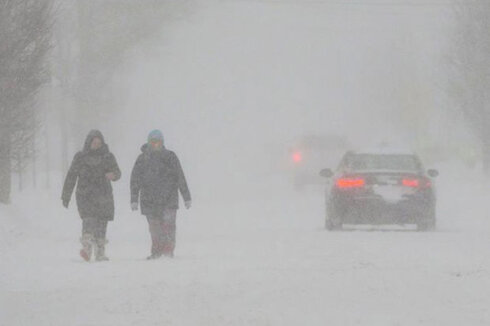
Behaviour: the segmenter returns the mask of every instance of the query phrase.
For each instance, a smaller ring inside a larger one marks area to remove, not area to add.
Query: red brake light
[[[361,178],[339,178],[341,179],[337,179],[336,184],[338,188],[356,188],[363,187],[365,184],[365,180]]]
[[[402,181],[403,186],[414,188],[430,188],[431,186],[431,181],[428,179],[424,178],[420,179],[416,179],[404,178]]]
[[[410,179],[406,178],[402,180],[402,184],[407,187],[411,187],[414,188],[419,187],[419,180],[417,179]]]
[[[303,158],[301,153],[300,152],[297,152],[293,153],[293,154],[292,158],[295,163],[297,163],[301,162]]]

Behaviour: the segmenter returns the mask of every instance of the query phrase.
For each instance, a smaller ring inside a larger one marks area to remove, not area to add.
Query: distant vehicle
[[[292,169],[294,189],[300,190],[306,186],[314,184],[320,185],[325,182],[318,174],[318,170],[325,166],[325,164],[336,164],[349,147],[348,143],[346,139],[337,135],[308,135],[300,138],[290,147],[290,162]]]
[[[320,175],[328,179],[326,194],[326,212],[325,227],[329,230],[341,229],[344,224],[416,224],[418,231],[434,230],[436,226],[436,193],[432,179],[438,176],[438,171],[433,169],[425,171],[419,157],[410,151],[386,150],[375,150],[373,151],[347,152],[342,158],[336,171],[325,169],[321,170]]]

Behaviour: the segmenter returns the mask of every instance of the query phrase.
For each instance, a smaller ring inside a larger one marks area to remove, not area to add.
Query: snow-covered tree
[[[457,23],[454,34],[453,47],[450,56],[451,60],[450,93],[453,98],[457,110],[462,112],[475,136],[480,142],[484,169],[490,174],[490,33],[490,1],[470,1],[458,4],[456,13]]]
[[[43,84],[47,81],[49,76],[46,61],[47,55],[50,48],[50,43],[52,20],[52,4],[50,0],[0,0],[0,203],[8,203],[10,199],[12,160],[15,158],[23,160],[32,153],[31,146],[38,125],[36,117],[36,96]],[[14,165],[21,168],[22,163]]]
[[[58,0],[60,11],[55,30],[55,47],[52,65],[54,76],[57,82],[55,87],[58,98],[53,110],[59,113],[59,118],[62,131],[62,166],[66,167],[69,157],[68,145],[70,141],[83,139],[89,129],[100,128],[118,112],[119,97],[124,96],[113,89],[113,77],[123,62],[126,52],[161,30],[162,22],[176,13],[175,7],[184,8],[193,0],[182,0],[178,2],[172,2],[156,0],[116,0],[94,1]]]

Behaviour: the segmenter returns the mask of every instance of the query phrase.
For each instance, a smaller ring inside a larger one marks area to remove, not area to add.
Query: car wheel
[[[436,221],[435,217],[433,218],[431,218],[427,223],[427,231],[435,231],[436,229]]]
[[[330,231],[339,230],[341,230],[343,226],[341,221],[337,218],[332,218],[327,216],[326,220],[325,221],[325,228]]]
[[[332,202],[329,202],[326,207],[326,211],[325,228],[330,231],[343,229],[342,228],[342,220],[339,215],[337,211],[337,210]]]
[[[418,222],[417,225],[417,231],[428,231],[428,223],[424,221],[425,222]]]
[[[434,220],[430,222],[428,228],[429,231],[435,231],[436,229],[436,221]]]
[[[424,219],[424,220],[417,223],[417,231],[435,231],[436,227],[436,221],[435,212],[434,210],[429,213],[427,218]]]

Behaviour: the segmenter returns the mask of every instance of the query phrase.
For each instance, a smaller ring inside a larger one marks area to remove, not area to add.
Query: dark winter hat
[[[163,145],[164,139],[163,135],[161,131],[157,129],[155,129],[150,132],[148,136],[148,142],[151,142],[153,140],[157,140],[162,142]]]

